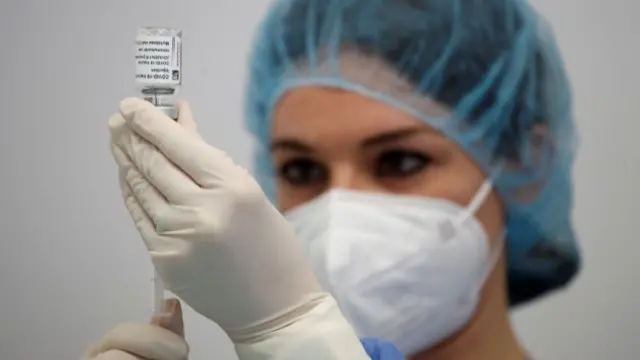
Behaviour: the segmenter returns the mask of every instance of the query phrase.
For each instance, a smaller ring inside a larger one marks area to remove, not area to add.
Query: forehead
[[[370,134],[396,130],[404,127],[417,125],[421,123],[412,116],[385,103],[354,92],[340,89],[318,86],[307,86],[293,89],[286,93],[275,106],[271,133],[273,138],[313,138],[329,136],[354,135],[365,137]]]

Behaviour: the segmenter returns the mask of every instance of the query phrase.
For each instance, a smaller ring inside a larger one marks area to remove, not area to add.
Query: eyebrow
[[[415,135],[419,133],[432,131],[428,128],[423,126],[413,126],[411,127],[405,128],[394,131],[382,133],[366,139],[362,143],[362,147],[369,147],[386,143],[393,142]]]
[[[297,140],[293,139],[282,139],[271,142],[270,147],[269,146],[271,152],[279,149],[286,150],[291,150],[299,152],[307,153],[311,153],[312,151],[311,147],[308,146]]]
[[[369,147],[397,141],[423,132],[431,132],[432,130],[424,126],[414,126],[410,127],[388,132],[381,133],[366,139],[362,142],[361,147]],[[297,152],[310,153],[314,150],[309,146],[293,138],[284,138],[282,139],[278,139],[270,143],[270,151],[274,151],[279,149],[297,151]]]

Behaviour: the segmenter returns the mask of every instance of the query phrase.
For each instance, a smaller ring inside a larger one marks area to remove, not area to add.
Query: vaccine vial
[[[135,77],[136,90],[139,96],[152,103],[172,119],[177,119],[178,111],[175,103],[182,84],[182,31],[177,29],[162,27],[143,27],[137,31],[135,58],[136,62]]]

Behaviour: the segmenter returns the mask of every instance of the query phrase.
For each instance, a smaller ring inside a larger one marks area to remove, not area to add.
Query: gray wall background
[[[238,162],[250,166],[251,140],[241,127],[241,92],[244,79],[244,63],[253,26],[267,6],[268,0],[182,1],[0,0],[0,76],[1,86],[0,178],[0,360],[78,359],[84,348],[121,321],[146,321],[152,310],[152,267],[122,203],[108,146],[107,120],[121,98],[133,94],[133,42],[137,26],[160,24],[184,29],[184,97],[191,102],[203,136],[212,144],[229,152]],[[577,168],[575,220],[584,250],[585,268],[578,281],[567,291],[516,312],[514,320],[521,337],[537,359],[592,360],[638,359],[640,326],[640,276],[636,265],[640,248],[638,228],[640,174],[638,96],[640,46],[637,40],[639,4],[630,0],[538,0],[534,3],[554,22],[575,87],[576,113],[583,140]],[[189,310],[186,315],[188,339],[193,347],[191,360],[234,359],[232,349],[217,327]]]

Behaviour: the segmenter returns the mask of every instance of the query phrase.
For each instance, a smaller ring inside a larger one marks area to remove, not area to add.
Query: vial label
[[[135,77],[136,81],[141,84],[174,86],[181,85],[182,80],[181,67],[181,38],[174,36],[157,36],[139,35],[136,39],[136,50],[135,54],[136,62],[136,73]]]

